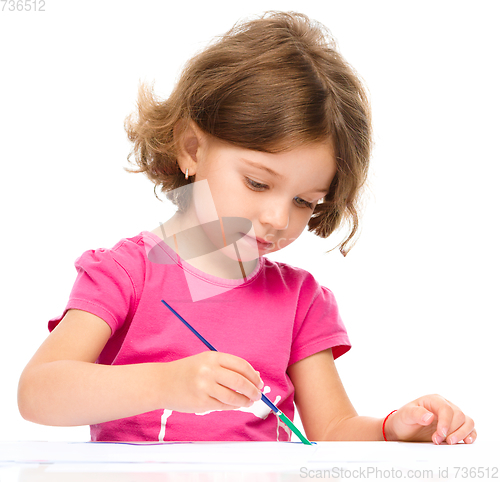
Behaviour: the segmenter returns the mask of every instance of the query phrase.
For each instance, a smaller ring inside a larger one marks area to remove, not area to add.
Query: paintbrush
[[[268,405],[271,410],[292,430],[303,443],[307,445],[313,445],[307,439],[293,423],[283,412],[278,409],[263,392],[261,397],[262,401]],[[170,306],[163,300],[160,300],[175,316],[177,316],[184,325],[191,330],[191,332],[195,335],[212,351],[219,351],[212,345],[199,333],[184,319]]]

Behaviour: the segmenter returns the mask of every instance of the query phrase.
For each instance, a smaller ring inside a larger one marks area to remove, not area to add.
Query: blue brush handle
[[[211,350],[217,352],[218,350],[212,345],[200,334],[185,320],[172,308],[163,300],[160,301],[169,308],[172,313],[179,318],[180,321],[195,335]],[[263,392],[261,396],[262,401],[268,405],[271,410],[276,414],[280,412],[279,410]]]
[[[262,401],[268,405],[275,414],[279,414],[280,412],[280,411],[271,401],[263,392],[261,397]]]
[[[165,304],[171,311],[174,315],[178,317],[182,323],[184,323],[208,348],[212,351],[217,351],[215,352],[219,351],[212,345],[203,337],[185,320],[172,308],[163,300],[160,301]]]

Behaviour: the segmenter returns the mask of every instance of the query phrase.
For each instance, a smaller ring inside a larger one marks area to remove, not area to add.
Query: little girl
[[[188,63],[169,99],[162,102],[143,86],[140,90],[137,118],[128,118],[126,127],[138,168],[178,207],[176,214],[161,226],[121,240],[112,248],[85,251],[76,261],[77,278],[63,314],[49,321],[50,334],[22,373],[17,396],[22,417],[41,424],[68,426],[90,424],[92,441],[117,441],[290,440],[290,432],[260,399],[263,392],[292,420],[296,403],[306,434],[310,440],[376,440],[431,441],[436,444],[473,443],[477,436],[473,421],[451,402],[438,395],[422,396],[381,419],[359,416],[351,404],[336,371],[334,360],[351,348],[333,293],[306,271],[264,257],[296,240],[305,228],[324,238],[347,222],[351,231],[339,247],[346,256],[358,227],[357,204],[366,177],[371,148],[370,108],[361,82],[337,50],[326,28],[301,14],[269,12],[260,18],[236,26]],[[212,352],[162,303],[163,299],[220,351]]]

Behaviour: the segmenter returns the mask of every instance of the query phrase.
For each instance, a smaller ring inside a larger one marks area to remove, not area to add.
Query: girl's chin
[[[246,262],[254,260],[267,253],[271,251],[270,249],[261,249],[256,246],[255,243],[251,244],[246,242],[236,242],[236,249],[234,244],[229,245],[224,247],[220,250],[224,255],[233,260],[238,261]]]

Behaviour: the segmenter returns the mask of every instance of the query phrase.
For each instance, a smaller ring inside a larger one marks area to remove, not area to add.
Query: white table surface
[[[460,444],[455,446],[389,442],[321,442],[309,447],[300,443],[268,442],[228,442],[137,444],[50,442],[0,442],[0,482],[78,482],[83,481],[106,482],[237,481],[256,481],[261,482],[331,480],[396,480],[413,478],[419,480],[453,480],[469,479],[500,480],[500,443],[475,443],[471,445]]]

